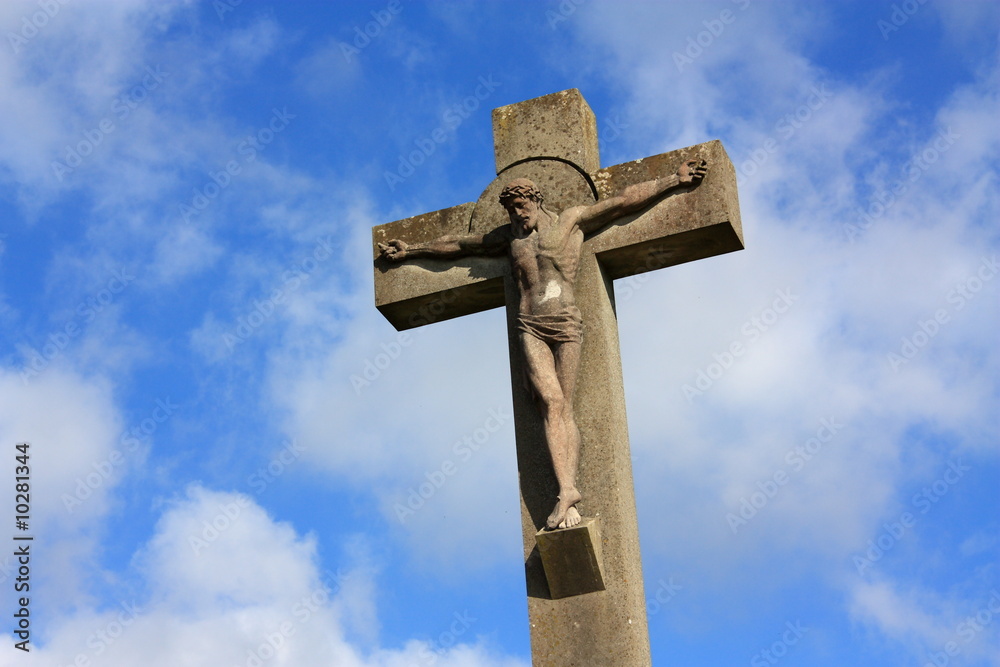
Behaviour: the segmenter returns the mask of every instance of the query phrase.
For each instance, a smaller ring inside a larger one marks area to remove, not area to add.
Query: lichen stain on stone
[[[499,108],[495,116],[495,121],[505,129],[508,129],[511,123],[515,122],[517,115],[514,110],[507,107]]]

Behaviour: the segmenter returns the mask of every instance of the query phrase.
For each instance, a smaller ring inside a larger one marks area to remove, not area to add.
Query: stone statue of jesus
[[[559,488],[556,505],[546,522],[548,530],[573,527],[582,521],[576,506],[583,498],[576,486],[581,441],[573,412],[573,398],[582,344],[583,324],[574,291],[584,238],[621,217],[642,210],[672,192],[696,186],[708,171],[704,159],[685,162],[676,174],[630,186],[619,195],[585,206],[574,206],[558,214],[545,207],[543,195],[530,179],[515,179],[505,187],[498,198],[511,223],[482,235],[447,235],[425,243],[409,245],[399,239],[379,244],[382,256],[391,262],[420,257],[449,258],[472,255],[508,255],[520,299],[517,324],[528,377],[543,423],[545,437]]]

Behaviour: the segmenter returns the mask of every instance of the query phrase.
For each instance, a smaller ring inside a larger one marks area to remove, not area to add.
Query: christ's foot
[[[569,508],[563,521],[559,523],[558,528],[570,528],[579,524],[582,519],[578,511],[575,506]]]
[[[549,530],[560,528],[572,527],[580,523],[581,518],[574,506],[582,499],[582,495],[574,488],[561,494],[555,508],[552,513],[548,518],[546,524]]]

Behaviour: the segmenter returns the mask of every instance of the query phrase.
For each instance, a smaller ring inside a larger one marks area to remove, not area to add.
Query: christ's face
[[[508,213],[512,227],[523,234],[527,234],[537,229],[537,225],[540,208],[537,201],[524,197],[516,197],[508,203],[506,209]]]

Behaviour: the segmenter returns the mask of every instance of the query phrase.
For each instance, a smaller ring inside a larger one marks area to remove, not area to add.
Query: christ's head
[[[517,231],[526,234],[536,229],[543,202],[543,196],[534,183],[528,179],[520,178],[512,181],[503,189],[499,196],[499,201],[507,212],[512,226]]]

